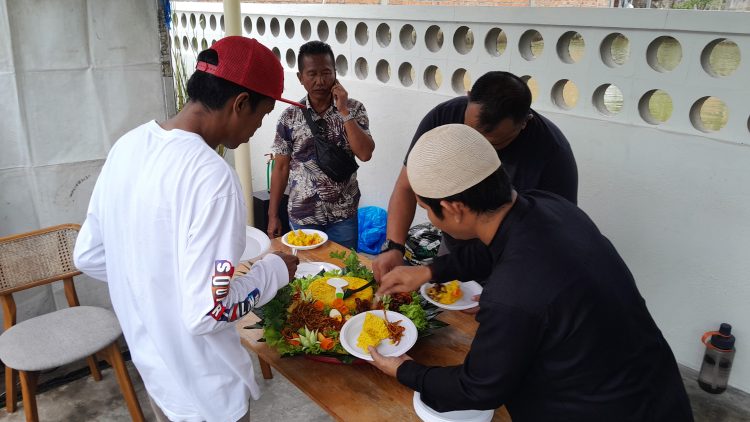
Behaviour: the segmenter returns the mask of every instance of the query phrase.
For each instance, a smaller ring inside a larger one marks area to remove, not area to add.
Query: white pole
[[[247,224],[252,226],[254,223],[252,178],[249,143],[244,143],[237,148],[234,152],[235,168],[238,174],[243,190],[243,194],[247,208]],[[241,23],[240,0],[223,0],[225,24],[225,36],[241,35]]]

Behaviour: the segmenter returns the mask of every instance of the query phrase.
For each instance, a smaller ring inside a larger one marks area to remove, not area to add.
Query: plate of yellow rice
[[[295,229],[297,230],[292,230],[281,237],[281,242],[288,247],[300,250],[307,250],[314,249],[324,244],[329,239],[326,233],[322,231],[313,229]]]
[[[418,337],[418,332],[416,327],[410,319],[400,313],[392,311],[386,311],[385,316],[383,310],[374,310],[356,314],[343,325],[340,335],[340,343],[348,353],[358,358],[369,361],[373,360],[367,348],[368,345],[376,346],[377,351],[384,356],[401,356],[414,346]],[[385,322],[384,315],[390,323],[398,322],[405,329],[398,344],[393,344],[389,337]]]
[[[472,308],[478,306],[478,302],[471,299],[476,295],[480,295],[483,289],[476,281],[472,281],[462,282],[455,280],[447,283],[443,283],[439,295],[434,293],[438,284],[426,283],[421,286],[420,292],[427,301],[441,308],[449,310],[463,310]]]

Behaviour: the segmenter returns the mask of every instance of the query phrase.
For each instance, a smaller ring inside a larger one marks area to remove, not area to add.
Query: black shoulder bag
[[[329,142],[321,135],[316,123],[312,119],[309,109],[305,107],[302,112],[313,135],[315,144],[316,160],[319,167],[329,178],[336,182],[345,182],[359,167],[353,156],[348,153],[344,149],[333,143]]]

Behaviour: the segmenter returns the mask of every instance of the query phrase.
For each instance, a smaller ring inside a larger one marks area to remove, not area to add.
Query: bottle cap
[[[734,346],[735,342],[735,337],[731,333],[732,328],[730,324],[726,323],[722,323],[718,332],[720,333],[712,335],[710,342],[713,346],[719,349],[724,350],[732,350]]]

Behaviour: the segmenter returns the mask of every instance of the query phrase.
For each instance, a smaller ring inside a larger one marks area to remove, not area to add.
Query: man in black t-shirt
[[[568,141],[556,125],[530,108],[532,94],[524,81],[511,73],[498,71],[487,73],[478,79],[467,96],[459,97],[440,104],[431,110],[422,120],[409,147],[409,153],[417,140],[426,132],[438,126],[457,123],[468,125],[480,132],[496,150],[516,190],[521,192],[532,189],[544,190],[560,195],[575,204],[577,200],[578,177],[576,163]],[[416,206],[415,197],[406,175],[406,157],[403,167],[395,185],[388,205],[387,240],[383,252],[373,263],[374,276],[378,281],[395,267],[403,264],[404,247],[409,227],[414,217]],[[450,254],[436,258],[431,267],[436,281],[446,281],[457,278],[457,274],[471,274],[478,278],[485,274],[481,269],[489,269],[485,262],[490,254],[479,245],[470,245],[462,250],[452,247]]]

